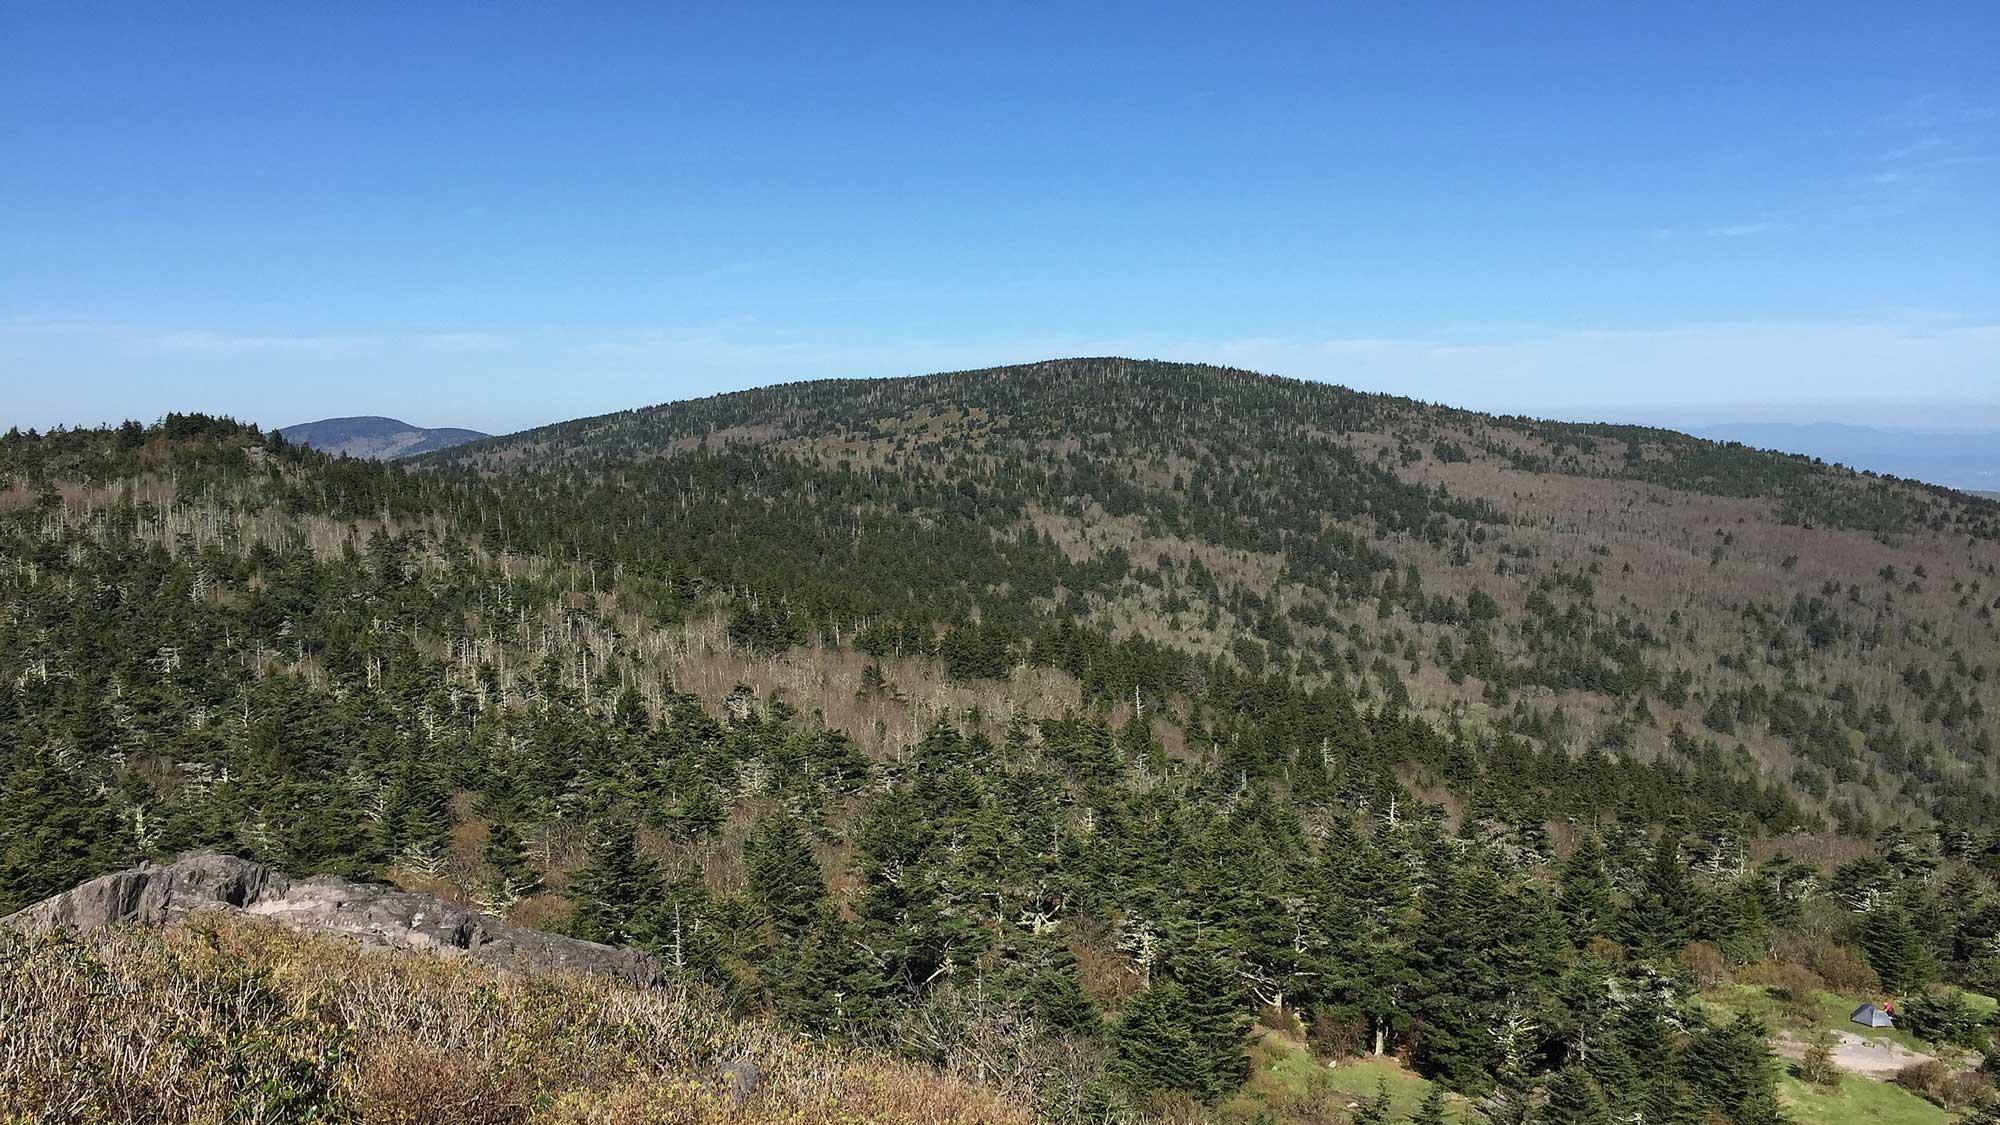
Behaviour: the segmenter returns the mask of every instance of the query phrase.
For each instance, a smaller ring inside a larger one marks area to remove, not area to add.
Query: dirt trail
[[[1880,1080],[1888,1080],[1905,1067],[1934,1060],[1932,1056],[1913,1051],[1891,1040],[1870,1039],[1845,1031],[1835,1031],[1834,1060],[1839,1067],[1849,1072]],[[1785,1058],[1797,1060],[1803,1056],[1807,1048],[1805,1043],[1786,1035],[1777,1041],[1777,1052]]]

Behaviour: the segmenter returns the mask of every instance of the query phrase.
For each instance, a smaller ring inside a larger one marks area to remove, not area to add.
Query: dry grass
[[[760,1022],[734,1022],[709,998],[673,990],[642,991],[588,978],[510,976],[461,960],[366,951],[341,939],[303,936],[253,919],[208,918],[164,931],[112,931],[86,937],[0,937],[0,1123],[264,1123],[312,1121],[358,1125],[679,1122],[1000,1122],[1029,1120],[1029,1114],[993,1092],[910,1063],[825,1049]],[[724,1066],[752,1064],[762,1079],[746,1097],[734,1096]]]

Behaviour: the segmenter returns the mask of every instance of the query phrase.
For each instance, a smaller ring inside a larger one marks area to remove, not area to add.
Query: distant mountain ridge
[[[1688,432],[1703,438],[1811,456],[1853,468],[1990,495],[2000,490],[2000,433],[1919,433],[1843,424],[1732,423],[1692,429]]]
[[[279,431],[287,440],[329,453],[379,460],[394,460],[437,451],[492,436],[472,429],[418,427],[397,419],[380,416],[356,416],[329,419],[283,427]]]

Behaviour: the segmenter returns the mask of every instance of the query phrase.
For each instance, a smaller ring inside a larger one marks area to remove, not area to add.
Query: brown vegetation
[[[993,1092],[925,1067],[813,1046],[761,1022],[737,1022],[701,995],[675,990],[641,991],[587,978],[504,975],[462,960],[368,951],[344,940],[300,936],[271,923],[211,918],[163,931],[105,932],[88,937],[0,938],[0,1121],[46,1124],[330,1121],[358,1125],[502,1125],[530,1121],[585,1125],[728,1122],[1026,1122],[1030,1115]],[[757,1075],[755,1083],[734,1081],[726,1069]]]

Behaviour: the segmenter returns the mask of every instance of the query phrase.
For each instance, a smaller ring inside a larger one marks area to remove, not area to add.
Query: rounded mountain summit
[[[490,436],[478,431],[460,428],[424,428],[383,416],[357,416],[328,419],[284,427],[278,431],[287,440],[332,454],[379,460],[394,460],[437,451]]]

